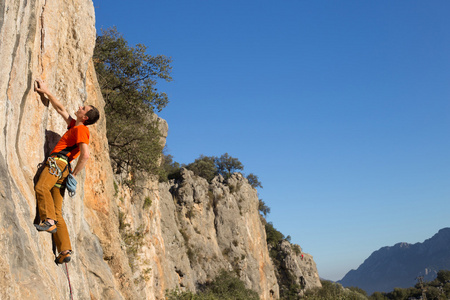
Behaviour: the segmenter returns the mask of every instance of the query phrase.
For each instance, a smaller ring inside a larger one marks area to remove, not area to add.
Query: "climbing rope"
[[[72,291],[70,280],[68,268],[67,263],[65,263],[67,276],[69,287],[71,300],[73,300],[73,296]]]

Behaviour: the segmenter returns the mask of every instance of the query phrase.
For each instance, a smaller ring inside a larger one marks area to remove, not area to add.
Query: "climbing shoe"
[[[50,233],[56,233],[57,229],[56,224],[53,225],[48,222],[49,221],[45,221],[38,224],[36,224],[34,225],[38,231],[46,231]]]
[[[55,258],[55,263],[58,264],[66,263],[70,262],[71,258],[71,251],[70,251],[65,254],[60,253],[56,259]]]

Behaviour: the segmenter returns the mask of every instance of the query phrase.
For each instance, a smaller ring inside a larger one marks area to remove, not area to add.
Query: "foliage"
[[[301,253],[301,249],[299,245],[295,244],[293,244],[292,247],[293,250],[296,255],[300,255]]]
[[[437,273],[437,277],[436,279],[439,283],[444,284],[450,282],[450,271],[448,270],[441,270]]]
[[[258,178],[258,176],[252,173],[251,173],[246,177],[249,183],[253,188],[258,188],[256,187],[263,188],[263,186],[262,185]]]
[[[234,173],[238,171],[242,171],[244,168],[243,164],[236,158],[231,157],[227,152],[219,157],[213,156],[206,156],[202,154],[193,162],[187,165],[181,165],[178,163],[173,161],[173,157],[170,155],[164,155],[161,164],[160,181],[166,181],[170,179],[180,179],[180,171],[182,166],[191,171],[196,175],[206,179],[210,184],[216,175],[222,175],[226,180]],[[262,188],[262,184],[259,180],[257,175],[250,173],[246,178],[251,186],[254,188]],[[265,216],[270,210],[267,206],[259,208],[263,209],[268,208],[263,212]]]
[[[253,299],[258,300],[259,296],[256,292],[246,288],[244,282],[242,281],[231,272],[223,270],[221,270],[218,276],[211,282],[206,284],[202,291],[205,294],[211,294],[216,296],[220,299],[236,299],[249,300]]]
[[[119,231],[121,235],[123,241],[125,245],[126,252],[129,260],[130,267],[133,269],[135,260],[138,258],[137,254],[144,244],[143,242],[144,238],[144,230],[142,225],[134,231],[130,229],[130,224],[126,223],[121,229],[119,226]]]
[[[150,197],[147,197],[144,199],[143,208],[144,209],[151,207],[152,203],[152,201]]]
[[[430,282],[423,282],[423,290],[421,284],[417,283],[415,287],[405,288],[396,288],[390,292],[376,292],[371,295],[368,299],[373,300],[393,300],[414,299],[418,299],[422,298],[422,293],[425,292],[427,299],[431,299],[442,300],[450,299],[450,270],[440,270],[437,274],[436,279]]]
[[[231,157],[227,152],[219,157],[211,156],[200,155],[194,162],[187,165],[186,168],[194,172],[198,176],[200,176],[206,179],[210,182],[216,176],[220,174],[226,179],[230,177],[234,173],[240,170],[243,170],[244,168],[243,164],[236,158]],[[253,177],[258,177],[252,174]]]
[[[107,130],[107,136],[112,164],[116,172],[128,171],[132,169],[146,171],[154,174],[158,173],[160,155],[162,150],[160,143],[161,134],[158,128],[158,122],[153,110],[161,111],[168,103],[168,96],[164,93],[158,92],[155,86],[159,79],[171,81],[171,59],[162,55],[152,56],[146,53],[147,47],[139,43],[134,47],[129,46],[126,40],[117,32],[116,28],[102,30],[102,35],[97,36],[93,59],[102,94],[105,101],[105,110]]]
[[[159,179],[162,182],[167,181],[171,179],[178,179],[180,176],[180,171],[181,165],[177,162],[173,161],[173,156],[169,154],[170,155],[166,155],[164,153],[161,162],[161,166],[160,170]]]
[[[283,263],[285,259],[285,254],[281,251],[280,247],[280,243],[285,240],[285,236],[281,232],[274,228],[273,224],[271,222],[267,222],[265,225],[267,245],[269,250],[269,254],[276,270],[277,282],[278,280],[280,294],[280,298],[289,300],[292,299],[297,299],[302,287],[298,285],[296,279],[291,272],[291,271],[285,268]]]
[[[231,272],[223,270],[221,270],[218,276],[211,282],[207,283],[201,287],[199,292],[196,295],[189,291],[183,292],[178,290],[166,291],[166,299],[171,300],[247,300],[259,300],[259,295],[254,291],[246,288],[243,282]]]
[[[194,172],[195,175],[202,177],[208,180],[208,182],[211,182],[212,180],[218,173],[217,167],[215,163],[216,157],[212,156],[209,157],[202,154],[199,158],[198,158],[192,163],[186,166],[186,168]]]
[[[270,212],[270,207],[268,207],[262,199],[259,199],[259,203],[258,208],[259,212],[266,217]]]
[[[316,288],[306,291],[305,296],[301,299],[318,300],[325,300],[329,299],[338,300],[360,300],[367,299],[366,295],[362,294],[358,291],[354,289],[347,289],[343,287],[340,284],[329,281],[323,280],[321,281],[322,287],[320,288]]]
[[[383,294],[385,293],[379,292],[374,292],[369,298],[369,299],[374,300],[388,300],[388,298]]]
[[[218,174],[221,174],[225,179],[229,178],[232,174],[236,172],[244,169],[244,167],[242,163],[236,158],[231,157],[228,153],[226,153],[217,158],[215,158],[215,166],[216,164]]]
[[[277,247],[280,242],[285,239],[285,236],[279,231],[275,229],[272,223],[273,222],[269,222],[265,224],[266,236],[267,243],[269,247]]]
[[[355,287],[351,286],[353,287],[348,287],[349,290],[356,292],[362,295],[367,296],[367,292],[364,290],[358,287]]]

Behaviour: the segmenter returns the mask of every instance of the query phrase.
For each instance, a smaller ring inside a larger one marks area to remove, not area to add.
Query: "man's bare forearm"
[[[35,90],[40,93],[45,94],[49,100],[55,110],[68,122],[69,118],[69,115],[66,109],[58,99],[52,94],[43,80],[39,79],[36,80],[37,85],[35,85]]]
[[[89,149],[88,145],[84,143],[80,143],[79,145],[80,151],[80,155],[76,166],[72,173],[75,177],[79,172],[81,172],[86,165],[90,155]]]
[[[79,158],[76,166],[72,173],[75,176],[80,172],[83,170],[86,165],[88,160],[89,160],[89,157],[84,156],[80,156]]]

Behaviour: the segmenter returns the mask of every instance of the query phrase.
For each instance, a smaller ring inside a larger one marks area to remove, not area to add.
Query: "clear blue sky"
[[[115,26],[132,45],[139,43],[147,45],[149,55],[162,54],[173,58],[173,82],[159,85],[170,97],[170,103],[159,115],[169,122],[168,150],[177,162],[192,163],[199,155],[218,156],[226,153],[239,159],[245,166],[244,172],[257,174],[264,187],[258,194],[272,210],[267,220],[315,258],[321,278],[339,280],[351,269],[356,269],[374,250],[400,242],[422,242],[450,223],[450,0],[424,1],[405,0],[349,1],[263,0],[193,1],[126,1],[94,0],[97,29]]]

